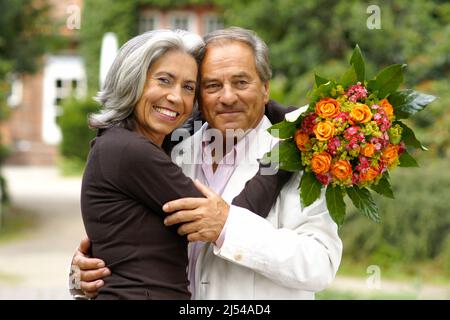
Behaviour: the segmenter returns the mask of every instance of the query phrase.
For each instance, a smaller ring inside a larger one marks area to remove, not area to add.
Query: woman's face
[[[147,78],[142,95],[139,100],[134,111],[135,117],[137,124],[136,130],[157,144],[161,146],[165,136],[169,134],[175,129],[183,124],[191,114],[194,102],[198,68],[195,59],[189,54],[179,51],[168,51],[153,63],[147,74]]]

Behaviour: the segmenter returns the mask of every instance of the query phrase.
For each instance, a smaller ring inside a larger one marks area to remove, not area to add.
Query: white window
[[[159,28],[159,24],[158,13],[153,11],[145,11],[140,13],[139,20],[139,33],[145,33],[143,32],[154,30]]]
[[[193,32],[197,32],[196,23],[195,24],[196,16],[190,12],[176,11],[173,12],[170,12],[169,17],[169,27],[172,29],[180,29],[189,31]]]
[[[189,30],[189,21],[187,16],[176,16],[171,18],[171,28],[176,29]]]
[[[61,110],[60,108],[65,98],[66,99],[72,96],[81,97],[78,89],[79,85],[79,79],[70,79],[72,78],[61,79],[57,78],[59,79],[55,79],[55,95],[53,103],[56,107],[56,114],[60,116]]]
[[[7,97],[7,104],[12,108],[16,107],[20,105],[22,101],[23,89],[23,84],[21,79],[19,75],[15,74],[9,74],[7,78],[11,86],[10,92],[8,96]]]
[[[204,27],[205,33],[208,33],[219,29],[223,29],[224,27],[224,22],[222,18],[217,15],[208,15],[204,17]]]

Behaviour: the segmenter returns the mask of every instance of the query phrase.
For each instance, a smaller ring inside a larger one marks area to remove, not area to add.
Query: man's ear
[[[267,81],[263,84],[263,89],[264,103],[267,104],[269,100],[270,92],[270,83],[271,82]]]

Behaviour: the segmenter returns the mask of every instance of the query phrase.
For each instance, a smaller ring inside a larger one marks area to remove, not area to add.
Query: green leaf
[[[406,125],[403,123],[399,121],[395,121],[394,124],[399,124],[402,128],[403,129],[402,134],[402,140],[404,141],[406,145],[411,146],[415,148],[419,148],[425,151],[429,149],[424,146],[421,143],[416,137],[412,129],[411,129]]]
[[[344,222],[345,214],[345,203],[343,199],[343,192],[339,186],[333,187],[332,184],[329,184],[326,190],[326,201],[328,210],[332,218],[340,228]]]
[[[322,77],[316,74],[315,75],[315,83],[316,87],[318,87],[323,84],[327,83],[329,80]]]
[[[329,96],[330,96],[331,91],[336,85],[337,84],[333,81],[329,81],[325,83],[316,88],[312,91],[311,98],[312,102],[314,102],[324,97]]]
[[[355,206],[358,209],[365,215],[373,221],[378,223],[381,221],[379,216],[378,209],[369,191],[365,188],[361,189],[355,186],[356,187],[347,188],[347,193]]]
[[[293,122],[289,122],[289,121],[284,120],[274,125],[273,125],[269,128],[266,130],[273,136],[282,139],[286,139],[292,137],[297,129],[296,127],[297,125],[297,121]]]
[[[398,119],[404,119],[408,118],[412,115],[422,110],[429,104],[433,102],[437,98],[434,96],[425,94],[409,89],[403,90],[393,93],[389,98],[390,102],[393,106],[395,117]]]
[[[373,185],[372,184],[371,189],[375,191],[379,194],[385,196],[389,198],[394,199],[394,195],[389,181],[387,177],[384,174],[383,176],[378,182],[376,185]]]
[[[387,67],[380,71],[380,73],[373,79],[368,82],[368,86],[369,90],[373,92],[378,91],[378,96],[380,99],[385,98],[390,94],[394,93],[398,88],[403,81],[403,69],[407,66],[405,65],[396,64]]]
[[[359,81],[364,84],[365,76],[365,63],[360,49],[358,45],[356,45],[350,60],[350,64],[352,64],[356,73],[357,79],[357,81]]]
[[[417,161],[405,150],[401,155],[399,158],[400,163],[399,166],[402,167],[419,167],[419,165]]]
[[[315,174],[311,172],[304,172],[300,184],[300,193],[301,201],[304,208],[310,205],[319,198],[321,193],[322,185],[316,178]]]
[[[351,85],[356,84],[357,80],[357,75],[354,66],[352,65],[342,76],[339,81],[339,82],[344,88],[348,88]]]
[[[260,161],[264,164],[267,165],[271,163],[274,164],[274,168],[278,168],[286,171],[297,172],[302,170],[303,168],[301,164],[301,154],[297,147],[295,143],[292,139],[288,139],[280,142],[276,145],[273,148],[270,152],[266,153]]]

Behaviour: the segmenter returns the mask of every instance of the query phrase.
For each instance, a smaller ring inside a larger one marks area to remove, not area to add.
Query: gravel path
[[[12,200],[14,206],[29,211],[38,216],[38,226],[17,240],[0,245],[0,299],[70,299],[67,288],[67,273],[71,257],[80,239],[85,234],[80,214],[79,193],[81,182],[81,178],[63,178],[59,176],[56,168],[46,167],[5,167],[3,172],[8,182]]]

